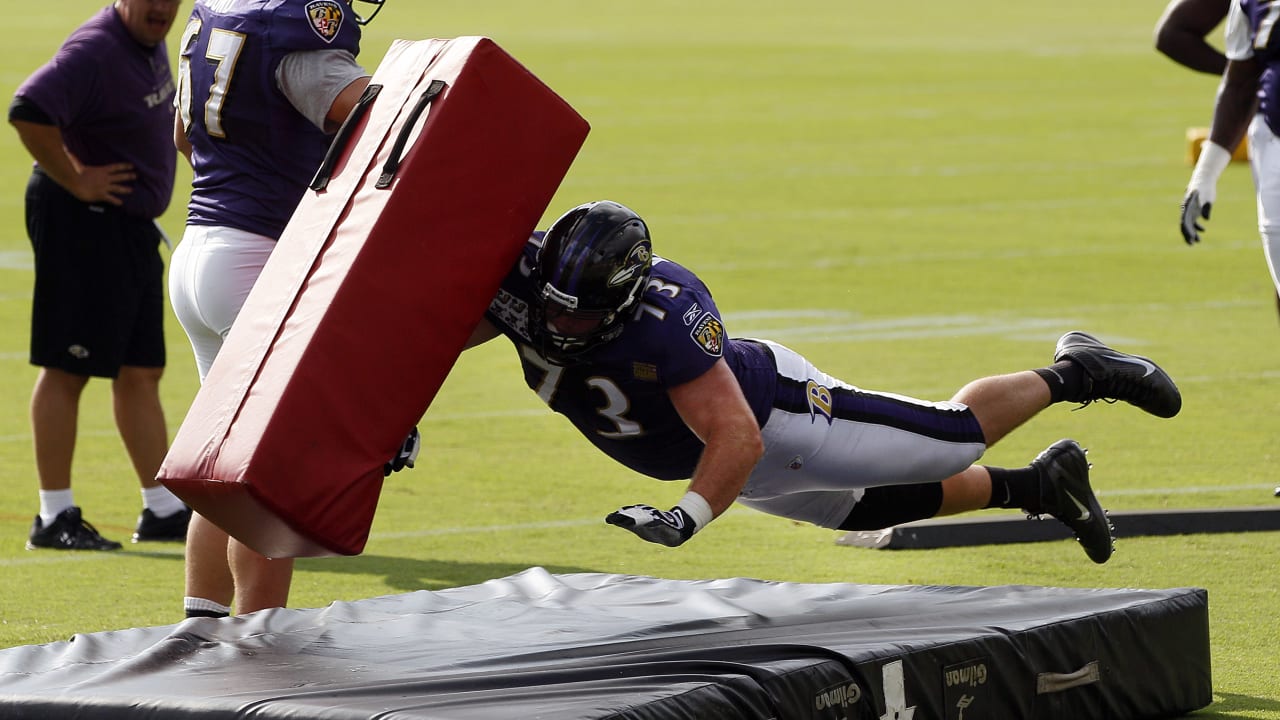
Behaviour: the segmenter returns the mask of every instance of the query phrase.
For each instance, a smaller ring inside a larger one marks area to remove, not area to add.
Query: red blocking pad
[[[157,478],[192,507],[248,546],[270,558],[359,554],[366,543],[383,481],[383,467],[430,404],[521,248],[539,221],[590,130],[585,119],[489,38],[462,37],[393,43],[285,231],[177,433]]]

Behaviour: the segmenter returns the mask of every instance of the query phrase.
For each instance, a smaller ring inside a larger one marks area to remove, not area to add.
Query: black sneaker
[[[29,535],[26,549],[47,548],[70,550],[121,550],[121,543],[104,539],[93,526],[82,518],[81,508],[74,506],[60,512],[46,528],[39,515],[35,516]]]
[[[1039,454],[1031,464],[1039,470],[1040,480],[1041,515],[1050,515],[1070,528],[1090,559],[1099,564],[1106,563],[1114,551],[1114,540],[1110,520],[1094,495],[1089,482],[1089,464],[1084,450],[1074,440],[1062,439]],[[1037,515],[1028,511],[1033,518]]]
[[[1065,333],[1057,342],[1054,361],[1070,360],[1080,365],[1084,370],[1086,376],[1081,401],[1086,405],[1097,400],[1112,402],[1122,400],[1158,417],[1171,418],[1179,413],[1182,402],[1180,392],[1170,377],[1150,359],[1114,350],[1091,335],[1078,331]]]
[[[176,542],[185,541],[188,527],[192,512],[190,508],[185,509],[164,517],[158,517],[148,508],[144,508],[139,517],[132,539],[132,543],[165,541]]]

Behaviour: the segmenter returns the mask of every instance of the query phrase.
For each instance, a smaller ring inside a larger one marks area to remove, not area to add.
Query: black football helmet
[[[612,201],[599,201],[578,206],[564,214],[549,229],[538,252],[532,277],[535,295],[529,318],[531,335],[544,357],[556,364],[569,365],[587,352],[618,337],[623,332],[623,322],[643,292],[651,271],[651,243],[647,226],[638,215],[626,207]]]
[[[360,25],[367,25],[383,7],[385,0],[348,0],[353,12],[355,22]],[[361,2],[376,6],[366,16],[362,16],[357,10],[357,2]]]

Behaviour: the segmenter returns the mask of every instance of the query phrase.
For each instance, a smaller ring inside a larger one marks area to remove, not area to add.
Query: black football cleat
[[[97,550],[108,551],[121,549],[121,543],[106,539],[89,523],[83,519],[80,507],[75,506],[62,510],[48,526],[44,526],[40,516],[36,515],[32,525],[26,545],[27,549],[48,548],[66,550]]]
[[[144,508],[139,517],[132,539],[132,543],[147,542],[184,542],[192,513],[191,509],[184,507],[181,511],[162,517],[158,517],[148,508]]]
[[[1168,374],[1148,358],[1116,351],[1089,334],[1077,330],[1064,334],[1058,341],[1054,357],[1055,361],[1069,360],[1081,366],[1086,374],[1082,397],[1074,400],[1086,404],[1099,400],[1110,402],[1125,401],[1157,417],[1170,418],[1178,414],[1182,404],[1180,392]]]
[[[1062,439],[1042,452],[1030,464],[1039,470],[1041,505],[1039,515],[1050,515],[1070,528],[1090,559],[1099,564],[1107,563],[1114,550],[1113,528],[1107,515],[1097,500],[1089,482],[1089,464],[1084,450],[1074,440]]]

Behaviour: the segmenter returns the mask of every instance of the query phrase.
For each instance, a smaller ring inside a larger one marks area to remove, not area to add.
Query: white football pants
[[[276,244],[275,239],[232,228],[211,226],[188,226],[171,259],[169,282],[170,300],[176,315],[188,337],[193,349],[199,377],[202,383],[207,375],[248,295]]]
[[[1264,121],[1262,114],[1257,114],[1251,122],[1248,131],[1250,163],[1256,190],[1258,224],[1268,265],[1274,285],[1280,291],[1280,210],[1280,140]]]
[[[937,483],[967,468],[981,457],[986,449],[977,420],[965,405],[951,401],[929,402],[896,394],[863,390],[824,373],[799,354],[774,342],[760,341],[768,345],[776,360],[780,385],[801,383],[811,389],[811,397],[826,400],[820,412],[781,407],[778,399],[762,431],[765,450],[736,502],[761,511],[829,528],[839,527],[862,497],[867,487]]]

